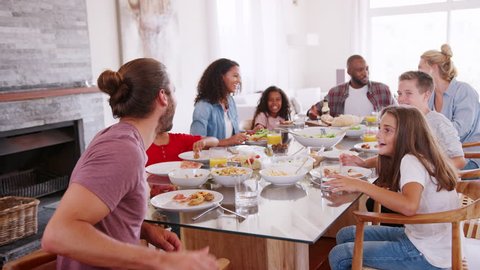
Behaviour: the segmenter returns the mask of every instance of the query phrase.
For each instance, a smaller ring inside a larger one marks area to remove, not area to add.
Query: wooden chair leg
[[[354,246],[354,250],[352,264],[352,270],[360,270],[362,269],[363,259],[363,249],[364,233],[364,229],[365,223],[363,222],[358,222],[356,226],[356,234]]]

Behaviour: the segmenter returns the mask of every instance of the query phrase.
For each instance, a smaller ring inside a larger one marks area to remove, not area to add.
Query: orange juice
[[[366,142],[373,142],[377,141],[376,134],[370,133],[365,133],[363,136],[363,141]]]
[[[282,143],[282,139],[281,134],[277,133],[271,133],[267,134],[267,144],[271,145],[275,145],[280,144]]]
[[[209,160],[209,164],[211,168],[217,167],[217,166],[221,167],[222,166],[226,166],[227,164],[227,158],[216,157],[214,158],[210,158]]]
[[[367,115],[369,116],[365,116],[365,121],[368,123],[373,123],[377,122],[377,116],[375,115]]]

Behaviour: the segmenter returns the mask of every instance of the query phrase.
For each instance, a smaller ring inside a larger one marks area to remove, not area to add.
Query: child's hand
[[[328,181],[329,191],[334,192],[334,193],[343,191],[351,193],[352,192],[363,192],[363,188],[365,184],[369,184],[369,183],[363,180],[342,175],[336,174],[335,174],[332,180]]]
[[[198,141],[193,144],[193,152],[197,154],[206,147],[206,143],[205,140],[202,139]]]
[[[261,124],[257,124],[254,128],[254,130],[253,128],[254,133],[259,130],[264,129],[266,128],[262,125]]]
[[[342,164],[342,165],[353,166],[365,167],[366,166],[365,161],[357,156],[353,155],[345,154],[341,154],[339,157],[339,159]]]

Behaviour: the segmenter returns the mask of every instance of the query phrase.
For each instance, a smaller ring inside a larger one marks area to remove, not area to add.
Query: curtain
[[[242,77],[242,94],[251,93],[262,90],[271,85],[276,85],[281,88],[288,86],[288,63],[284,13],[284,1],[272,0],[218,0],[210,3],[208,9],[212,11],[210,23],[210,53],[213,59],[222,58],[228,58],[239,63]]]

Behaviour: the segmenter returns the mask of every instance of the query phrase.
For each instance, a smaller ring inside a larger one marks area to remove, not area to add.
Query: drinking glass
[[[378,128],[378,113],[376,112],[372,112],[371,114],[365,117],[365,122],[366,120],[367,127],[363,135],[363,141],[366,142],[373,142],[377,141],[376,134],[377,136]]]
[[[227,164],[227,152],[225,148],[221,147],[213,147],[208,150],[209,154],[209,162],[210,168],[226,166]]]
[[[235,179],[235,207],[238,208],[252,207],[258,205],[258,182],[255,178],[251,178],[246,180],[241,180],[241,176]]]
[[[267,135],[267,144],[269,145],[273,145],[282,144],[282,137],[280,133],[273,132],[268,134]]]
[[[303,114],[298,114],[294,116],[294,124],[295,128],[300,129],[306,128],[305,127],[305,122],[307,118],[307,116]]]

